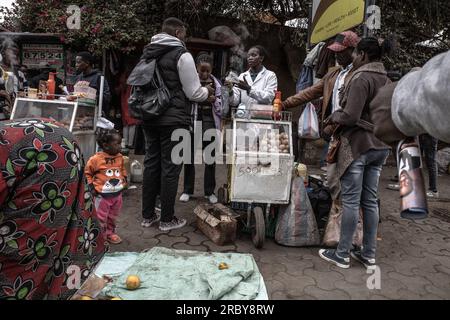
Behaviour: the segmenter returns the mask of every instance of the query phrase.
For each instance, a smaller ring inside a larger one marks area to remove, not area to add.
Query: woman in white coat
[[[250,48],[247,54],[247,59],[249,70],[243,73],[239,77],[239,83],[233,86],[233,83],[227,82],[225,83],[230,89],[230,105],[235,107],[242,103],[249,107],[252,104],[272,104],[275,97],[275,92],[278,86],[276,74],[263,66],[263,62],[266,55],[266,50],[261,46],[257,45]]]

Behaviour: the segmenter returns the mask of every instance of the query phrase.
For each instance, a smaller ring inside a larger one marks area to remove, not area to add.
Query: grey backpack
[[[131,94],[128,102],[130,115],[134,118],[142,121],[151,120],[161,116],[169,107],[171,98],[170,93],[161,76],[159,70],[156,59],[153,59],[147,62],[143,58],[136,66],[131,73],[127,81],[128,85],[132,86]]]

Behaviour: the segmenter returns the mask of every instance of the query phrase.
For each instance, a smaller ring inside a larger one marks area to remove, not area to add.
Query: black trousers
[[[153,127],[143,127],[143,131],[145,136],[146,152],[144,163],[143,188],[142,197],[142,214],[144,219],[148,219],[154,216],[155,201],[157,196],[160,195],[161,205],[161,222],[170,222],[174,215],[174,206],[177,193],[179,177],[183,165],[173,163],[172,158],[172,150],[180,141],[171,141],[172,134],[175,130],[180,129],[188,130],[188,127],[172,126],[155,126]]]
[[[194,146],[194,135],[195,134],[191,133],[191,163],[184,165],[184,193],[191,195],[195,194],[194,193],[195,183],[195,170],[194,157],[195,153]],[[205,164],[204,175],[204,190],[205,196],[209,196],[213,194],[216,186],[215,171],[216,167],[214,162],[213,164]],[[215,125],[214,122],[208,121],[202,121],[202,137],[206,130],[211,129],[215,129]],[[211,141],[202,141],[202,151],[210,144],[214,142]],[[212,155],[215,156],[215,153]]]
[[[419,136],[420,145],[422,152],[424,156],[426,167],[427,165],[429,180],[429,190],[437,192],[437,179],[438,171],[437,158],[436,160],[437,154],[438,140],[434,138],[427,134],[424,134]]]

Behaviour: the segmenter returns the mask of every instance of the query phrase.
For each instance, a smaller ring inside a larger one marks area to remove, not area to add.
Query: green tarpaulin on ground
[[[147,252],[141,253],[114,253],[106,256],[96,271],[97,275],[112,275],[114,281],[108,284],[101,293],[108,296],[119,297],[126,300],[195,300],[199,299],[206,300],[251,300],[257,297],[261,287],[262,278],[252,255],[233,253],[209,253],[193,251],[178,250],[156,247]],[[126,278],[130,275],[138,275],[142,281],[139,289],[131,291],[126,289]],[[219,265],[222,261],[228,265],[229,269],[219,270]],[[124,271],[124,264],[130,266]]]

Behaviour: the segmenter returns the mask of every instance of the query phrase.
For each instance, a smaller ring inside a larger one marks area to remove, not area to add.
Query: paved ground
[[[272,239],[268,239],[263,249],[259,250],[253,247],[251,240],[247,234],[240,234],[235,244],[222,247],[217,246],[197,230],[193,210],[198,200],[202,201],[202,169],[197,170],[198,175],[196,187],[197,200],[186,204],[177,201],[176,208],[177,214],[188,219],[188,226],[182,229],[169,232],[161,232],[155,227],[145,229],[140,226],[140,203],[141,189],[127,191],[123,211],[118,223],[118,232],[124,239],[123,243],[112,248],[113,251],[138,251],[156,246],[203,251],[252,253],[263,275],[270,299],[450,299],[450,218],[440,217],[432,213],[425,221],[411,221],[400,218],[398,210],[399,205],[398,192],[385,189],[395,169],[387,167],[383,173],[380,192],[382,219],[377,257],[381,272],[381,289],[369,290],[366,285],[369,275],[361,265],[354,263],[350,269],[344,270],[326,263],[317,256],[318,248],[290,248],[277,245]],[[450,175],[439,177],[441,196],[450,198]],[[218,186],[226,181],[226,168],[222,166],[217,169]],[[450,203],[432,202],[430,208],[443,208],[450,209]]]

